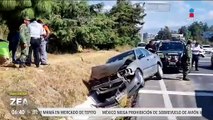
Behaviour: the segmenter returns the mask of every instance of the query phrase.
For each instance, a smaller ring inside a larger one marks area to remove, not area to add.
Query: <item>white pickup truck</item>
[[[202,45],[203,51],[204,49],[205,54],[211,54],[213,51],[213,47],[212,47],[209,45]]]

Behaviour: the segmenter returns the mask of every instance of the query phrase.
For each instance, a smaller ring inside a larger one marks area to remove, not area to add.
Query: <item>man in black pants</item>
[[[199,58],[201,51],[201,50],[200,46],[198,42],[197,41],[192,49],[192,67],[195,62],[195,70],[198,71],[199,71],[198,68],[198,64]]]
[[[34,55],[34,62],[37,68],[38,66],[39,68],[40,61],[40,57],[39,53],[41,41],[41,37],[46,34],[45,33],[45,32],[42,25],[37,22],[36,19],[32,19],[30,24],[29,25],[30,35],[31,39],[30,42],[32,50]],[[30,54],[29,52],[29,64],[31,64],[31,58],[32,54],[31,56],[32,51]]]

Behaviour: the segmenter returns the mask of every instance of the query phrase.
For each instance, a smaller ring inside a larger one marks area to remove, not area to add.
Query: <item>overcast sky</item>
[[[180,26],[187,25],[191,24],[194,21],[200,21],[207,22],[209,26],[210,25],[213,25],[213,1],[143,1],[137,0],[139,1],[132,1],[132,3],[143,2],[147,3],[146,4],[146,11],[147,15],[144,20],[145,20],[144,29],[145,32],[156,33],[159,29],[165,27],[163,26],[168,26],[173,29],[179,28]],[[104,4],[104,9],[110,9],[116,2],[117,1],[109,0],[103,0],[101,1],[90,1],[90,4],[93,4],[103,2]],[[189,19],[189,11],[190,7],[194,9],[195,17],[194,19]],[[156,3],[152,6],[151,8],[150,3]],[[165,7],[160,6],[163,2],[165,6]]]

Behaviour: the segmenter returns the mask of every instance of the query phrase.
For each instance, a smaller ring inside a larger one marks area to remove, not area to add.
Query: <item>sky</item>
[[[131,1],[132,3],[145,2],[145,12],[147,15],[144,19],[145,23],[142,31],[145,32],[152,33],[156,34],[160,29],[160,28],[164,28],[164,26],[169,26],[172,30],[176,30],[182,26],[186,25],[190,25],[192,22],[197,21],[207,22],[208,25],[213,25],[213,1],[196,0],[194,1],[190,0],[169,1],[163,0],[159,1],[155,1],[151,0],[151,1],[138,0],[136,1]],[[110,0],[103,0],[101,1],[91,1],[88,3],[93,4],[94,4],[102,2],[104,3],[104,9],[109,10],[114,4],[115,6],[116,1]],[[189,11],[192,7],[194,10],[194,15],[195,15],[194,19],[190,19],[189,16]]]

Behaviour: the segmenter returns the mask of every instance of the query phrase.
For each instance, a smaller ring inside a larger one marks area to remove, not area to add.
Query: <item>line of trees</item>
[[[183,26],[178,29],[178,31],[172,31],[168,28],[170,27],[165,26],[165,28],[161,29],[158,33],[158,34],[155,39],[161,39],[163,40],[168,39],[172,39],[171,33],[176,33],[183,34],[186,39],[190,39],[198,41],[201,43],[203,43],[207,41],[203,39],[203,33],[208,31],[213,32],[213,24],[212,26],[208,26],[207,23],[199,22],[195,21],[197,22],[193,22],[191,25],[187,26]],[[210,38],[209,41],[213,41],[213,38]]]
[[[144,6],[140,4],[132,4],[127,0],[117,0],[117,3],[108,11],[103,11],[104,4],[102,3],[91,5],[89,5],[87,0],[78,0],[80,1],[72,0],[0,0],[0,26],[7,25],[9,31],[18,30],[20,24],[23,17],[36,18],[41,18],[44,22],[48,24],[52,31],[52,35],[50,41],[49,47],[50,52],[76,52],[79,47],[85,48],[104,49],[108,49],[113,48],[117,46],[127,45],[133,45],[137,44],[140,40],[140,36],[139,32],[143,24],[144,24],[143,19],[146,15],[144,12]]]

